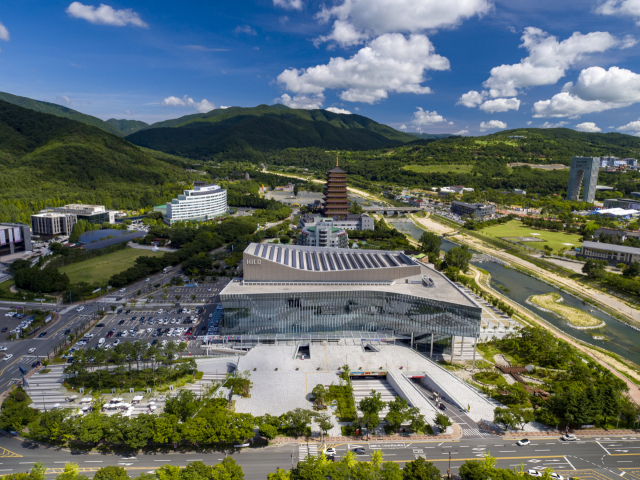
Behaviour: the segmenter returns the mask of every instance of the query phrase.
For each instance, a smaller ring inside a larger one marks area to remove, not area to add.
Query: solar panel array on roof
[[[415,261],[401,252],[368,250],[358,250],[310,247],[287,245],[259,244],[248,246],[246,252],[278,264],[284,265],[294,269],[310,271],[333,271],[356,270],[369,270],[385,268],[400,268],[418,265]]]

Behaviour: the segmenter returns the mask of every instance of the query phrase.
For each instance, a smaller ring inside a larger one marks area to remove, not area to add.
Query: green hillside
[[[380,124],[364,116],[352,114],[337,114],[321,109],[310,110],[302,109],[292,109],[281,104],[269,105],[263,105],[251,108],[233,107],[222,109],[217,109],[201,114],[195,114],[152,124],[150,128],[179,127],[198,122],[209,123],[224,122],[237,117],[242,118],[246,116],[258,117],[263,116],[278,116],[287,119],[298,118],[304,120],[316,122],[325,122],[337,128],[346,129],[365,129],[379,134],[389,139],[404,142],[415,140],[415,136],[398,131],[386,125]]]
[[[541,164],[569,164],[572,156],[606,156],[640,158],[640,138],[618,133],[585,133],[567,129],[519,129],[500,132],[480,137],[451,137],[442,139],[418,140],[397,147],[363,151],[340,151],[340,166],[347,171],[352,185],[375,190],[382,184],[421,188],[454,185],[463,185],[477,189],[510,190],[520,188],[532,193],[563,195],[567,189],[569,170],[549,170],[533,169],[527,166],[511,168],[506,165],[510,163]],[[320,176],[335,163],[335,152],[328,152],[318,149],[289,149],[265,155],[265,163],[270,165],[303,167]],[[612,173],[600,172],[598,184],[613,186],[625,196],[639,189],[640,172],[624,173]],[[517,139],[508,137],[522,136],[527,138]]]
[[[419,133],[412,132],[408,134],[415,137],[419,139],[439,139],[454,136],[453,134],[439,134]]]
[[[117,119],[112,118],[107,120],[106,123],[116,129],[119,133],[119,135],[124,136],[132,134],[138,131],[150,127],[147,123],[137,120]]]
[[[337,114],[321,110],[310,111],[289,109],[281,106],[274,108],[265,106],[252,109],[233,109],[219,110],[205,118],[201,116],[174,120],[153,125],[149,128],[127,136],[127,140],[137,145],[185,157],[200,159],[213,159],[219,154],[240,158],[251,158],[259,162],[263,152],[271,152],[289,148],[299,148],[316,147],[325,149],[366,150],[397,146],[415,138],[361,116]]]
[[[75,202],[102,204],[115,209],[129,208],[136,209],[160,204],[170,199],[184,188],[177,182],[187,180],[183,167],[174,159],[165,160],[162,155],[154,156],[116,136],[82,123],[20,107],[0,100],[0,221],[28,221],[30,213],[41,208]]]
[[[39,112],[73,120],[97,127],[115,135],[124,136],[124,134],[119,130],[101,119],[88,115],[79,112],[57,104],[41,101],[31,99],[26,97],[22,97],[3,92],[0,92],[0,100],[25,108]]]

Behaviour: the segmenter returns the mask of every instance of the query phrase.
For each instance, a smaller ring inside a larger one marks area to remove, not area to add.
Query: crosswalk
[[[313,443],[315,444],[300,444],[299,446],[299,450],[298,454],[300,462],[302,460],[303,460],[309,456],[310,456],[318,457],[317,444]]]
[[[492,435],[491,434],[480,428],[463,428],[462,430],[464,438],[465,437],[475,437],[484,438],[489,437]]]

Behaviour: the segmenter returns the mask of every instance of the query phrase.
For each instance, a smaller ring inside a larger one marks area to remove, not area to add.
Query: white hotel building
[[[194,220],[199,221],[208,220],[227,213],[227,191],[221,188],[217,185],[206,185],[202,186],[197,186],[192,190],[186,190],[178,198],[166,203],[166,218],[170,224],[180,221]]]

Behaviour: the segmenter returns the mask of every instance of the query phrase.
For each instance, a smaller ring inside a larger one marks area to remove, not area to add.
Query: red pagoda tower
[[[347,188],[346,172],[338,167],[338,158],[336,158],[336,166],[327,172],[327,181],[324,188],[324,199],[322,212],[325,217],[340,218],[344,218],[348,215],[349,211]]]

